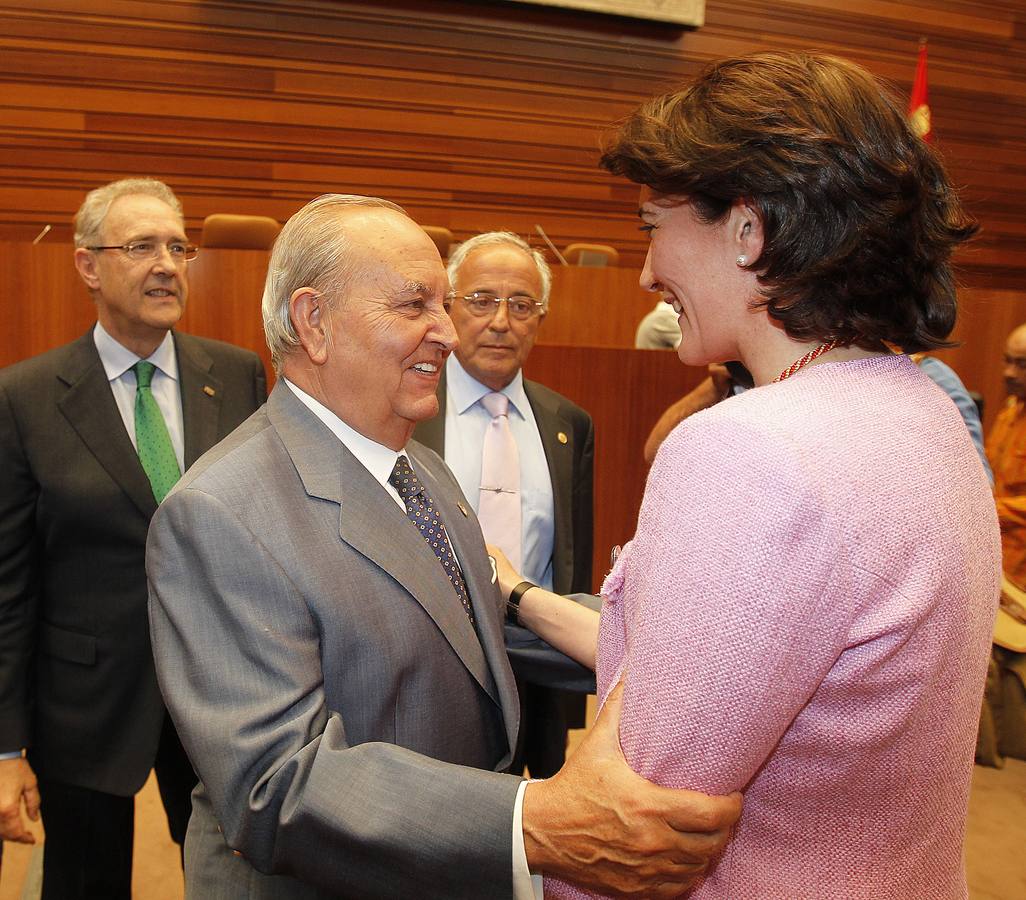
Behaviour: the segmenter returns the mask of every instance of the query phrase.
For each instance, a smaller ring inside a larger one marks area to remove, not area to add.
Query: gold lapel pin
[[[210,387],[209,385],[205,385],[203,388],[204,393],[211,397],[215,396],[216,392],[214,388]]]
[[[459,509],[464,516],[464,517],[468,517],[468,512],[466,508],[462,502],[458,502],[457,505]]]
[[[568,440],[567,436],[564,432],[560,431],[557,435],[558,441],[562,444],[567,444]]]

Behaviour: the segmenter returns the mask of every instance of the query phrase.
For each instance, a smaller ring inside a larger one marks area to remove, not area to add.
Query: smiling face
[[[96,301],[99,321],[114,339],[143,358],[149,356],[180,318],[184,310],[188,292],[185,261],[176,264],[165,248],[173,242],[187,243],[183,222],[175,210],[158,198],[143,193],[120,196],[112,203],[103,222],[97,245],[118,246],[137,241],[155,242],[162,250],[155,259],[136,261],[120,250],[92,251],[78,247],[75,252],[76,267]]]
[[[645,290],[662,293],[677,313],[682,337],[677,350],[679,358],[687,365],[701,365],[740,359],[740,344],[753,325],[753,316],[749,306],[754,290],[754,272],[737,264],[737,257],[745,252],[754,261],[760,248],[754,244],[753,223],[745,218],[750,215],[742,204],[736,204],[722,222],[707,224],[699,218],[690,202],[683,198],[662,198],[643,187],[639,214],[651,239],[640,283]]]
[[[506,244],[485,245],[469,254],[456,274],[454,289],[456,296],[451,309],[452,320],[460,337],[456,355],[463,368],[475,379],[495,391],[499,391],[511,382],[526,361],[535,342],[542,315],[535,315],[525,321],[509,318],[507,304],[501,302],[493,315],[474,317],[460,297],[476,292],[488,293],[503,298],[522,296],[538,300],[542,297],[542,281],[536,265],[530,256],[518,247]]]
[[[356,259],[353,274],[341,298],[322,314],[329,337],[316,367],[317,398],[354,429],[375,441],[397,450],[405,446],[416,423],[438,414],[437,388],[444,363],[457,339],[447,312],[448,283],[436,246],[412,220],[391,209],[361,207],[341,215],[340,222],[352,244]]]

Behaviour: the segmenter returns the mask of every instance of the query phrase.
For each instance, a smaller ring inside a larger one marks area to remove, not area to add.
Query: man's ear
[[[745,258],[744,267],[749,268],[757,264],[762,252],[764,239],[762,217],[756,206],[749,200],[742,198],[735,202],[731,210],[731,225],[734,238],[737,244],[738,256]]]
[[[80,276],[88,288],[93,291],[100,290],[100,279],[97,270],[97,258],[95,253],[85,248],[80,247],[75,249],[73,257],[75,266]]]
[[[310,287],[302,287],[293,292],[289,301],[289,309],[290,319],[301,344],[307,355],[314,364],[320,365],[327,361],[330,344],[330,318],[326,305],[326,300],[321,293]]]

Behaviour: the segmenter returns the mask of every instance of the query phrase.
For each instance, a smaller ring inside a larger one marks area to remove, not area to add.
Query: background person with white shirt
[[[568,399],[538,383],[524,379],[522,369],[534,345],[540,325],[548,309],[552,274],[543,256],[512,232],[489,232],[464,241],[449,258],[448,274],[455,295],[449,312],[460,341],[438,385],[439,415],[416,426],[414,437],[443,456],[478,516],[487,542],[500,546],[510,559],[519,559],[524,578],[561,594],[592,592],[594,430],[589,414]],[[511,771],[522,773],[525,764],[534,778],[555,775],[564,761],[568,727],[584,727],[585,697],[528,681],[513,657],[521,701],[521,733]],[[493,449],[497,431],[507,432],[509,452]],[[497,417],[487,407],[497,399],[505,412]],[[489,454],[500,455],[496,461],[489,472]],[[493,484],[497,478],[513,479],[511,483]]]
[[[616,711],[600,720],[563,772],[549,781],[529,783],[505,773],[516,739],[519,707],[502,633],[502,606],[476,518],[441,458],[410,439],[415,423],[436,414],[438,378],[457,337],[446,311],[450,289],[433,241],[395,205],[371,198],[327,194],[309,203],[286,223],[272,251],[263,303],[265,333],[279,379],[265,406],[183,476],[154,516],[147,551],[153,648],[163,696],[200,778],[186,844],[186,895],[191,898],[294,900],[316,896],[445,900],[533,896],[530,873],[555,875],[610,891],[634,890],[654,898],[676,896],[721,847],[740,808],[736,798],[714,798],[650,786],[626,767],[616,737]]]
[[[76,215],[75,264],[96,305],[98,323],[78,340],[0,371],[0,838],[32,844],[23,814],[36,819],[41,797],[45,839],[43,898],[125,900],[130,897],[134,796],[155,768],[172,838],[182,844],[191,807],[189,797],[196,780],[162,702],[155,678],[147,624],[144,549],[148,523],[160,500],[188,465],[253,412],[267,397],[264,368],[256,354],[220,342],[171,332],[182,314],[188,294],[186,265],[197,249],[188,244],[180,204],[166,184],[150,179],[125,179],[91,191]]]

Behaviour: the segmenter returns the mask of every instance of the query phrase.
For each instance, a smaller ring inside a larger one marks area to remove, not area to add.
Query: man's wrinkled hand
[[[579,748],[555,777],[526,786],[523,808],[523,830],[530,871],[554,877],[616,897],[677,898],[698,880],[726,843],[742,808],[740,794],[718,797],[654,785],[629,769],[619,745],[618,728],[623,687],[621,683],[610,693],[595,724]]]
[[[39,820],[40,797],[34,773],[26,760],[22,758],[0,760],[0,839],[19,843],[34,844],[36,839],[25,823],[22,813],[22,805],[29,819],[34,822]]]

